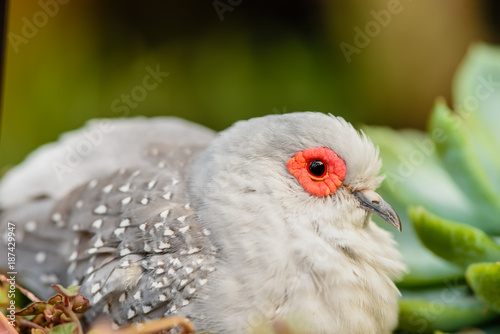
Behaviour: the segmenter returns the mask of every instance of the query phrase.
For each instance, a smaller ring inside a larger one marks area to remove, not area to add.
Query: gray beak
[[[379,194],[372,190],[364,190],[360,191],[353,191],[352,193],[359,201],[362,208],[366,210],[379,216],[387,222],[398,229],[401,233],[402,229],[401,222],[399,217],[395,210],[386,202],[382,198]]]

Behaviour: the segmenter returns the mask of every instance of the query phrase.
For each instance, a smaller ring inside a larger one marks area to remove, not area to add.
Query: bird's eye
[[[308,163],[308,171],[311,176],[318,178],[322,178],[326,173],[326,167],[322,160],[314,160]]]
[[[338,157],[336,153],[327,148],[321,147],[311,148],[296,153],[295,156],[288,160],[286,165],[288,170],[300,183],[308,193],[320,197],[327,196],[334,193],[344,180],[346,172],[346,167],[344,161]]]

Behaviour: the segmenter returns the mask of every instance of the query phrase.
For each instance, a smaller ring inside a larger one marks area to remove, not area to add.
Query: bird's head
[[[342,118],[315,112],[300,112],[280,115],[271,115],[239,122],[222,132],[195,164],[191,171],[192,185],[191,190],[202,206],[209,202],[217,207],[230,207],[235,216],[229,219],[243,218],[245,213],[257,215],[261,213],[262,222],[269,218],[270,211],[281,216],[305,221],[328,222],[340,228],[361,228],[366,224],[371,213],[378,215],[401,231],[401,225],[398,215],[375,191],[383,179],[379,174],[381,162],[378,156],[378,150],[364,134],[356,130]],[[227,209],[217,217],[223,219]]]

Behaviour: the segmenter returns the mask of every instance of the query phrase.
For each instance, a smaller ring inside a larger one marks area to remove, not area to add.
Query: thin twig
[[[41,300],[36,297],[33,293],[26,289],[20,286],[16,283],[14,283],[14,286],[33,302],[40,302]],[[7,277],[1,274],[0,275],[0,280],[6,283],[10,284],[10,282],[7,278]]]
[[[20,326],[21,328],[21,326],[38,329],[43,330],[45,333],[45,328],[35,323],[25,319],[21,317],[18,317],[17,320]]]
[[[73,304],[69,297],[64,296],[64,305],[62,308],[62,310],[66,316],[68,316],[77,327],[77,333],[79,334],[83,334],[83,329],[82,327],[79,319],[73,311]]]

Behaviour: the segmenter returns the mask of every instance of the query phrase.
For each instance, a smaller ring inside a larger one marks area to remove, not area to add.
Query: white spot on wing
[[[113,185],[111,184],[109,184],[103,188],[102,191],[105,193],[110,193],[111,189],[112,191]]]
[[[152,189],[156,184],[158,182],[155,180],[153,180],[149,182],[147,186],[148,190]]]
[[[43,263],[46,259],[46,253],[41,251],[36,254],[35,259],[37,263]]]
[[[73,261],[73,263],[72,261],[68,267],[67,272],[68,276],[70,274],[72,274],[75,269],[77,264],[76,265],[76,261]]]
[[[120,256],[124,256],[130,254],[131,252],[131,250],[127,248],[125,248],[120,251]]]
[[[95,187],[98,183],[98,181],[94,179],[92,180],[88,183],[88,187],[91,189]]]
[[[103,221],[102,219],[98,219],[96,220],[92,223],[92,226],[97,229],[100,229],[102,225]]]
[[[99,302],[102,298],[102,294],[100,293],[96,293],[94,296],[93,300],[93,304],[95,304]]]
[[[125,205],[130,203],[132,199],[132,197],[128,196],[130,197],[127,197],[121,200],[122,205]]]
[[[102,204],[98,206],[94,209],[94,213],[97,214],[106,214],[107,212],[107,206],[103,204]]]
[[[182,233],[188,232],[187,231],[189,230],[190,226],[189,225],[184,227],[183,227],[178,230]]]
[[[70,261],[72,261],[76,259],[78,254],[77,251],[73,251],[75,252],[72,252],[68,259]]]
[[[114,234],[117,236],[118,236],[124,233],[125,229],[126,228],[120,227],[122,228],[117,228],[114,230]]]
[[[133,299],[140,300],[142,296],[141,297],[141,292],[140,290],[136,292],[133,297],[135,298]]]
[[[121,192],[129,192],[131,190],[130,185],[130,183],[126,183],[128,184],[123,185],[117,189]]]
[[[126,227],[130,225],[130,219],[127,218],[122,220],[121,221],[119,225],[121,227]]]
[[[95,241],[94,246],[95,248],[99,248],[103,246],[104,245],[103,241],[100,237]]]
[[[28,221],[25,225],[25,227],[26,231],[31,232],[35,231],[37,226],[37,222],[32,220],[30,221]]]
[[[91,289],[91,293],[93,293],[93,294],[97,292],[101,288],[100,283],[94,283],[96,284],[92,285]]]

